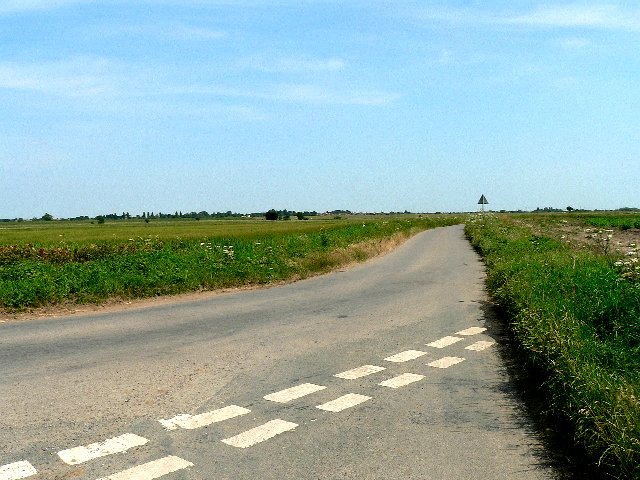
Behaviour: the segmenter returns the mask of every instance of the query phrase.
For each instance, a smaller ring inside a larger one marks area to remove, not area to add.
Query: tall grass
[[[623,230],[628,230],[633,228],[640,229],[640,215],[606,215],[590,216],[585,219],[586,223],[593,226],[601,228],[617,228]]]
[[[428,216],[421,218],[393,219],[361,222],[334,222],[325,228],[320,227],[310,228],[306,222],[279,222],[278,227],[286,223],[289,229],[251,232],[228,229],[228,235],[179,238],[169,235],[154,237],[149,236],[120,240],[87,241],[32,244],[15,244],[0,246],[0,308],[13,311],[62,303],[78,303],[99,302],[115,297],[125,299],[249,285],[257,285],[305,277],[326,271],[349,262],[360,261],[382,252],[389,239],[396,241],[424,229],[460,223],[462,218],[453,216]]]
[[[620,479],[640,478],[640,337],[640,283],[624,278],[611,261],[590,251],[578,251],[567,245],[546,236],[534,235],[530,229],[513,222],[506,216],[479,215],[467,222],[465,230],[472,243],[484,257],[488,270],[488,286],[495,301],[506,311],[517,341],[522,347],[532,367],[541,373],[545,381],[549,412],[567,420],[572,427],[575,441],[592,459]]]

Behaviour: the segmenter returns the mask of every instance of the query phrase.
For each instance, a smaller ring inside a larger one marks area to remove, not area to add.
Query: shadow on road
[[[581,449],[575,446],[572,437],[572,427],[564,420],[553,416],[548,410],[543,373],[528,362],[522,349],[518,344],[508,326],[507,316],[494,303],[480,301],[488,334],[496,341],[497,351],[503,363],[509,381],[500,387],[503,392],[514,399],[521,410],[520,416],[516,421],[526,430],[530,431],[542,441],[543,448],[536,452],[542,465],[552,467],[557,473],[557,480],[598,480],[611,479]]]

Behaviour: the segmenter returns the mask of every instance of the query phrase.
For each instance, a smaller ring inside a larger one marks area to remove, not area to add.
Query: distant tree
[[[47,221],[51,221],[53,220],[53,216],[51,214],[47,213],[45,213],[41,218],[42,220]]]
[[[565,208],[567,209],[566,210],[569,212],[573,211],[574,209],[573,207],[569,206]]]
[[[98,224],[104,224],[105,222],[105,217],[102,215],[98,215],[96,218]]]
[[[299,221],[300,220],[306,220],[308,219],[303,212],[297,212],[296,215]]]
[[[272,209],[267,212],[266,212],[265,216],[266,220],[278,220],[279,216],[279,213],[274,209]]]

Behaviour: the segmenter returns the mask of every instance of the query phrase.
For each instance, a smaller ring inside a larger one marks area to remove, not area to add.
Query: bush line
[[[534,235],[528,227],[515,224],[509,216],[473,215],[464,228],[472,244],[484,258],[488,271],[487,284],[494,301],[504,309],[517,342],[522,348],[530,366],[543,375],[549,415],[567,421],[572,426],[574,441],[594,463],[599,465],[609,474],[621,479],[640,479],[640,324],[640,282],[623,277],[610,260],[592,252],[576,250],[565,244],[545,236]]]

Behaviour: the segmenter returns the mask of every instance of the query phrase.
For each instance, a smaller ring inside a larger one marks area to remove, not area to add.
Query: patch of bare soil
[[[626,230],[610,229],[600,229],[566,221],[555,224],[547,225],[543,227],[523,222],[526,226],[532,229],[536,234],[548,236],[570,244],[578,249],[589,249],[601,254],[607,254],[617,256],[621,256],[636,255],[640,244],[640,229],[630,229]]]

